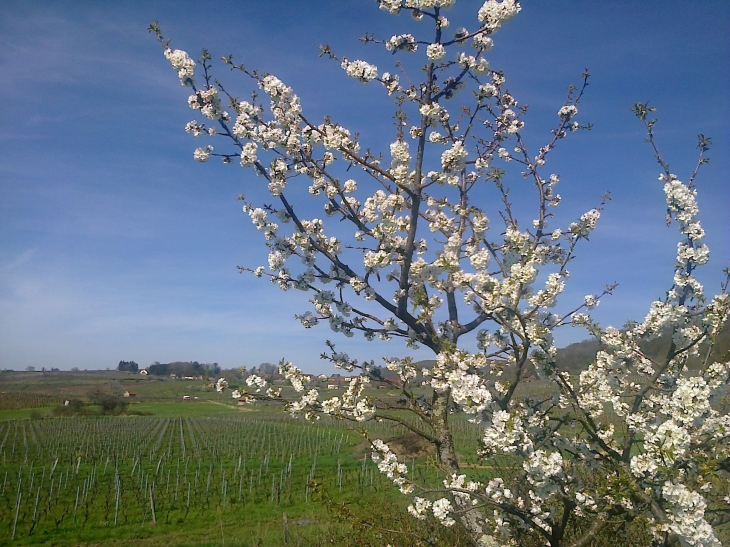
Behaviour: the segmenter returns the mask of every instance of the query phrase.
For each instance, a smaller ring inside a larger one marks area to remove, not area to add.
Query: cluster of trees
[[[196,361],[190,362],[183,362],[178,361],[169,363],[162,363],[156,362],[147,368],[149,375],[168,376],[171,374],[175,374],[179,376],[213,376],[219,374],[221,369],[218,363],[206,364],[208,363],[200,363]]]
[[[28,365],[25,370],[28,372],[36,372],[36,367],[31,365]],[[55,367],[51,367],[50,372],[59,372],[60,370],[61,369]],[[45,373],[49,371],[46,367],[41,367],[41,372]]]
[[[85,401],[80,399],[74,398],[70,399],[67,404],[61,405],[54,409],[54,414],[60,416],[99,415],[117,416],[126,413],[129,406],[129,401],[119,395],[103,389],[94,389],[88,393]]]
[[[117,369],[118,371],[133,372],[139,372],[139,367],[137,363],[133,361],[123,361],[123,360],[119,362]]]

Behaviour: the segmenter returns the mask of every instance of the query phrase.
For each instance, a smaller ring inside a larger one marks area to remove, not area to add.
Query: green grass
[[[448,529],[428,520],[424,522],[411,518],[404,509],[410,500],[400,494],[367,457],[371,453],[365,441],[338,422],[326,419],[314,424],[289,418],[278,405],[237,406],[230,396],[203,388],[202,382],[147,378],[109,372],[55,374],[0,374],[2,389],[14,394],[5,400],[33,404],[37,407],[0,410],[0,546],[32,546],[99,545],[151,547],[225,545],[271,547],[284,545],[284,512],[288,519],[289,545],[380,547],[429,546],[428,538],[435,538],[435,545],[453,546],[467,544],[457,528]],[[39,407],[38,395],[79,393],[105,386],[106,381],[119,394],[121,386],[138,394],[130,403],[127,416],[52,416],[53,407]],[[513,457],[492,458],[487,464],[475,454],[482,427],[468,422],[464,416],[453,415],[453,437],[466,473],[483,482],[498,473],[507,477],[520,461]],[[431,456],[422,451],[404,459],[420,484],[441,484]],[[372,422],[363,424],[373,437],[406,443],[406,429]],[[153,484],[157,523],[151,523],[149,486]],[[528,387],[531,396],[542,395],[547,387],[536,381]],[[181,401],[184,394],[201,397],[199,401]],[[611,545],[612,538],[602,538],[595,546]],[[623,544],[642,547],[647,543],[633,540]],[[388,398],[389,392],[380,389],[375,395]],[[30,387],[22,385],[23,376],[30,382]],[[14,525],[17,537],[10,540]]]
[[[0,421],[9,420],[14,420],[48,416],[52,411],[54,407],[42,407],[38,408],[32,408],[16,409],[0,410]]]
[[[138,403],[131,408],[157,414],[153,416],[78,416],[0,421],[0,529],[17,531],[11,544],[8,533],[0,535],[0,545],[220,545],[282,545],[284,512],[289,516],[291,540],[302,545],[320,545],[335,537],[346,546],[354,518],[345,523],[317,500],[322,491],[334,506],[364,516],[374,507],[410,522],[403,506],[408,503],[377,470],[372,462],[362,460],[363,440],[337,422],[323,420],[315,425],[290,419],[273,407],[242,411],[236,406],[204,402]],[[152,485],[157,523],[152,524],[149,492]],[[359,541],[371,536],[376,539],[378,533],[370,529],[357,531]],[[381,522],[382,515],[371,520]]]
[[[238,407],[228,403],[223,403],[217,404],[211,401],[200,400],[202,401],[178,402],[151,402],[131,403],[128,409],[128,413],[134,413],[139,412],[155,416],[164,417],[189,417],[208,416],[235,415],[238,413],[244,413],[257,412],[250,407]]]
[[[218,403],[210,401],[203,400],[191,402],[155,402],[133,403],[129,405],[126,414],[130,416],[136,415],[166,417],[189,417],[235,415],[239,413],[256,413],[260,410],[249,407],[239,407],[229,403]],[[0,410],[0,421],[24,419],[33,419],[51,417],[55,407]]]
[[[41,394],[54,397],[59,403],[66,399],[76,398],[85,399],[90,392],[100,389],[120,396],[126,391],[134,392],[137,396],[132,400],[139,401],[182,400],[183,395],[197,396],[201,399],[215,400],[225,402],[231,398],[228,392],[221,394],[206,386],[206,380],[176,380],[169,377],[145,376],[126,372],[108,371],[73,372],[64,371],[58,372],[9,372],[0,372],[1,395],[4,392],[15,394]]]

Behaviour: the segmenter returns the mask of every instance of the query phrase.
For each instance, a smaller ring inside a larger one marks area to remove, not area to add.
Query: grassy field
[[[216,545],[270,547],[286,545],[307,546],[458,546],[467,544],[457,527],[445,528],[432,520],[416,521],[405,510],[410,500],[399,493],[370,459],[370,448],[361,435],[339,422],[324,419],[314,424],[292,419],[276,405],[238,406],[228,393],[217,393],[202,382],[155,378],[109,371],[81,373],[0,373],[0,546],[199,546]],[[395,429],[376,422],[362,425],[372,437],[385,439],[420,482],[435,484],[440,479],[434,468],[434,453],[403,426]],[[514,457],[491,458],[487,465],[474,451],[483,430],[457,414],[452,418],[453,438],[463,466],[473,478],[486,483],[496,470],[508,474],[521,463]],[[83,415],[58,413],[65,399],[86,399],[99,389],[118,396],[125,391],[135,392],[122,416],[105,416],[97,406],[83,406]],[[551,389],[538,381],[525,385],[523,396],[544,396]],[[631,547],[648,546],[648,537],[639,522]],[[615,545],[608,536],[593,546]],[[380,390],[372,394],[389,398],[396,394]],[[199,398],[184,401],[183,395]]]
[[[129,411],[133,414],[152,415],[162,417],[184,417],[207,416],[234,415],[238,412],[250,412],[250,409],[237,408],[231,404],[226,404],[209,401],[191,403],[175,402],[137,402],[130,404]],[[21,419],[29,418],[34,419],[52,416],[55,406],[46,406],[48,407],[0,410],[0,420]]]
[[[409,521],[390,484],[369,460],[361,438],[338,423],[303,424],[269,412],[243,412],[216,404],[148,403],[148,409],[170,414],[197,407],[214,413],[208,416],[51,417],[6,420],[0,424],[0,528],[5,530],[0,545],[283,545],[286,538],[295,545],[347,544],[353,526],[361,526],[357,537],[383,536],[365,523],[372,507],[388,508],[389,519]],[[429,473],[413,459],[412,473]],[[345,510],[351,515],[346,524],[337,517]],[[403,530],[412,524],[398,523],[393,529]],[[436,536],[455,532],[435,529]]]
[[[221,394],[216,393],[213,389],[205,387],[206,382],[201,380],[177,380],[167,377],[144,376],[139,374],[113,371],[69,372],[5,372],[0,372],[1,392],[18,396],[36,397],[40,396],[51,397],[60,403],[63,399],[82,398],[94,390],[102,390],[120,395],[127,391],[136,393],[135,400],[165,400],[182,399],[183,395],[197,396],[204,399],[224,398]]]
[[[230,545],[253,546],[306,545],[400,545],[459,544],[458,531],[414,520],[404,511],[407,502],[377,470],[362,437],[337,422],[322,421],[314,425],[289,418],[276,406],[239,407],[232,398],[205,387],[204,382],[148,378],[113,372],[68,373],[5,373],[0,378],[0,546],[127,545]],[[64,399],[84,397],[98,388],[118,394],[126,390],[136,392],[124,416],[56,416],[54,411]],[[430,480],[437,480],[427,454],[416,449],[409,463],[412,472]],[[378,424],[371,424],[371,433],[409,445],[405,429],[393,432]],[[474,434],[465,423],[456,439],[465,446]],[[200,400],[182,401],[182,395],[198,396]]]

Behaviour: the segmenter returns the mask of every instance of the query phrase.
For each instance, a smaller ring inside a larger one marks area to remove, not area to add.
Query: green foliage
[[[217,363],[207,364],[194,361],[191,362],[154,363],[147,368],[149,374],[160,376],[168,376],[172,374],[179,376],[190,376],[194,377],[215,375],[220,372],[220,367]]]
[[[139,368],[138,364],[133,361],[120,361],[117,368],[118,371],[129,372],[138,372]]]

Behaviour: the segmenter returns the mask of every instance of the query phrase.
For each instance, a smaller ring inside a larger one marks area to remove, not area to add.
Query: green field
[[[203,382],[146,379],[107,371],[103,373],[2,373],[4,393],[0,393],[0,531],[0,545],[145,545],[240,545],[244,546],[313,545],[400,545],[459,544],[458,531],[411,519],[405,511],[406,501],[376,469],[362,436],[338,422],[325,420],[312,424],[290,418],[277,407],[240,407],[228,396],[204,388]],[[88,416],[58,416],[53,413],[66,397],[81,397],[102,385],[125,391],[134,380],[136,395],[123,416]],[[428,455],[415,449],[408,463],[413,474],[436,480]],[[395,432],[377,423],[367,426],[371,435],[408,439],[404,429]],[[464,447],[475,433],[465,423],[456,438]],[[182,402],[184,394],[196,395],[201,399]]]
[[[359,423],[360,431],[328,418],[312,423],[290,417],[277,405],[239,406],[229,393],[218,393],[203,382],[144,377],[111,371],[80,373],[0,373],[0,546],[214,546],[333,546],[454,547],[468,544],[458,527],[444,528],[431,517],[425,521],[414,520],[405,510],[411,499],[400,494],[371,460],[369,445],[362,434],[386,440],[419,484],[440,484],[432,447],[401,426],[395,428],[376,422]],[[484,460],[475,454],[483,429],[455,413],[451,419],[453,438],[463,469],[476,480],[487,483],[496,471],[503,477],[522,465],[518,457],[505,455]],[[117,399],[129,404],[117,415],[104,415],[103,406],[92,404],[94,393],[100,390],[116,395],[133,390],[135,397]],[[621,536],[633,547],[645,546],[648,538],[642,521],[638,521]],[[551,387],[538,381],[524,385],[522,396],[546,396]],[[84,401],[76,414],[62,403],[67,400]],[[373,396],[392,399],[396,393],[373,389]],[[605,534],[593,547],[612,545],[612,538]],[[538,547],[540,541],[519,547]]]
[[[0,424],[0,526],[9,531],[0,544],[27,545],[125,544],[228,545],[279,545],[284,539],[284,512],[287,516],[289,536],[302,544],[316,544],[326,537],[334,537],[333,518],[322,501],[322,489],[333,502],[348,504],[357,512],[359,505],[392,503],[392,488],[367,457],[362,438],[337,423],[304,424],[268,413],[243,413],[206,404],[199,407],[213,410],[217,415],[190,417],[168,417],[176,409],[186,413],[185,404],[149,404],[149,409],[162,408],[166,417],[84,417],[7,420]]]

